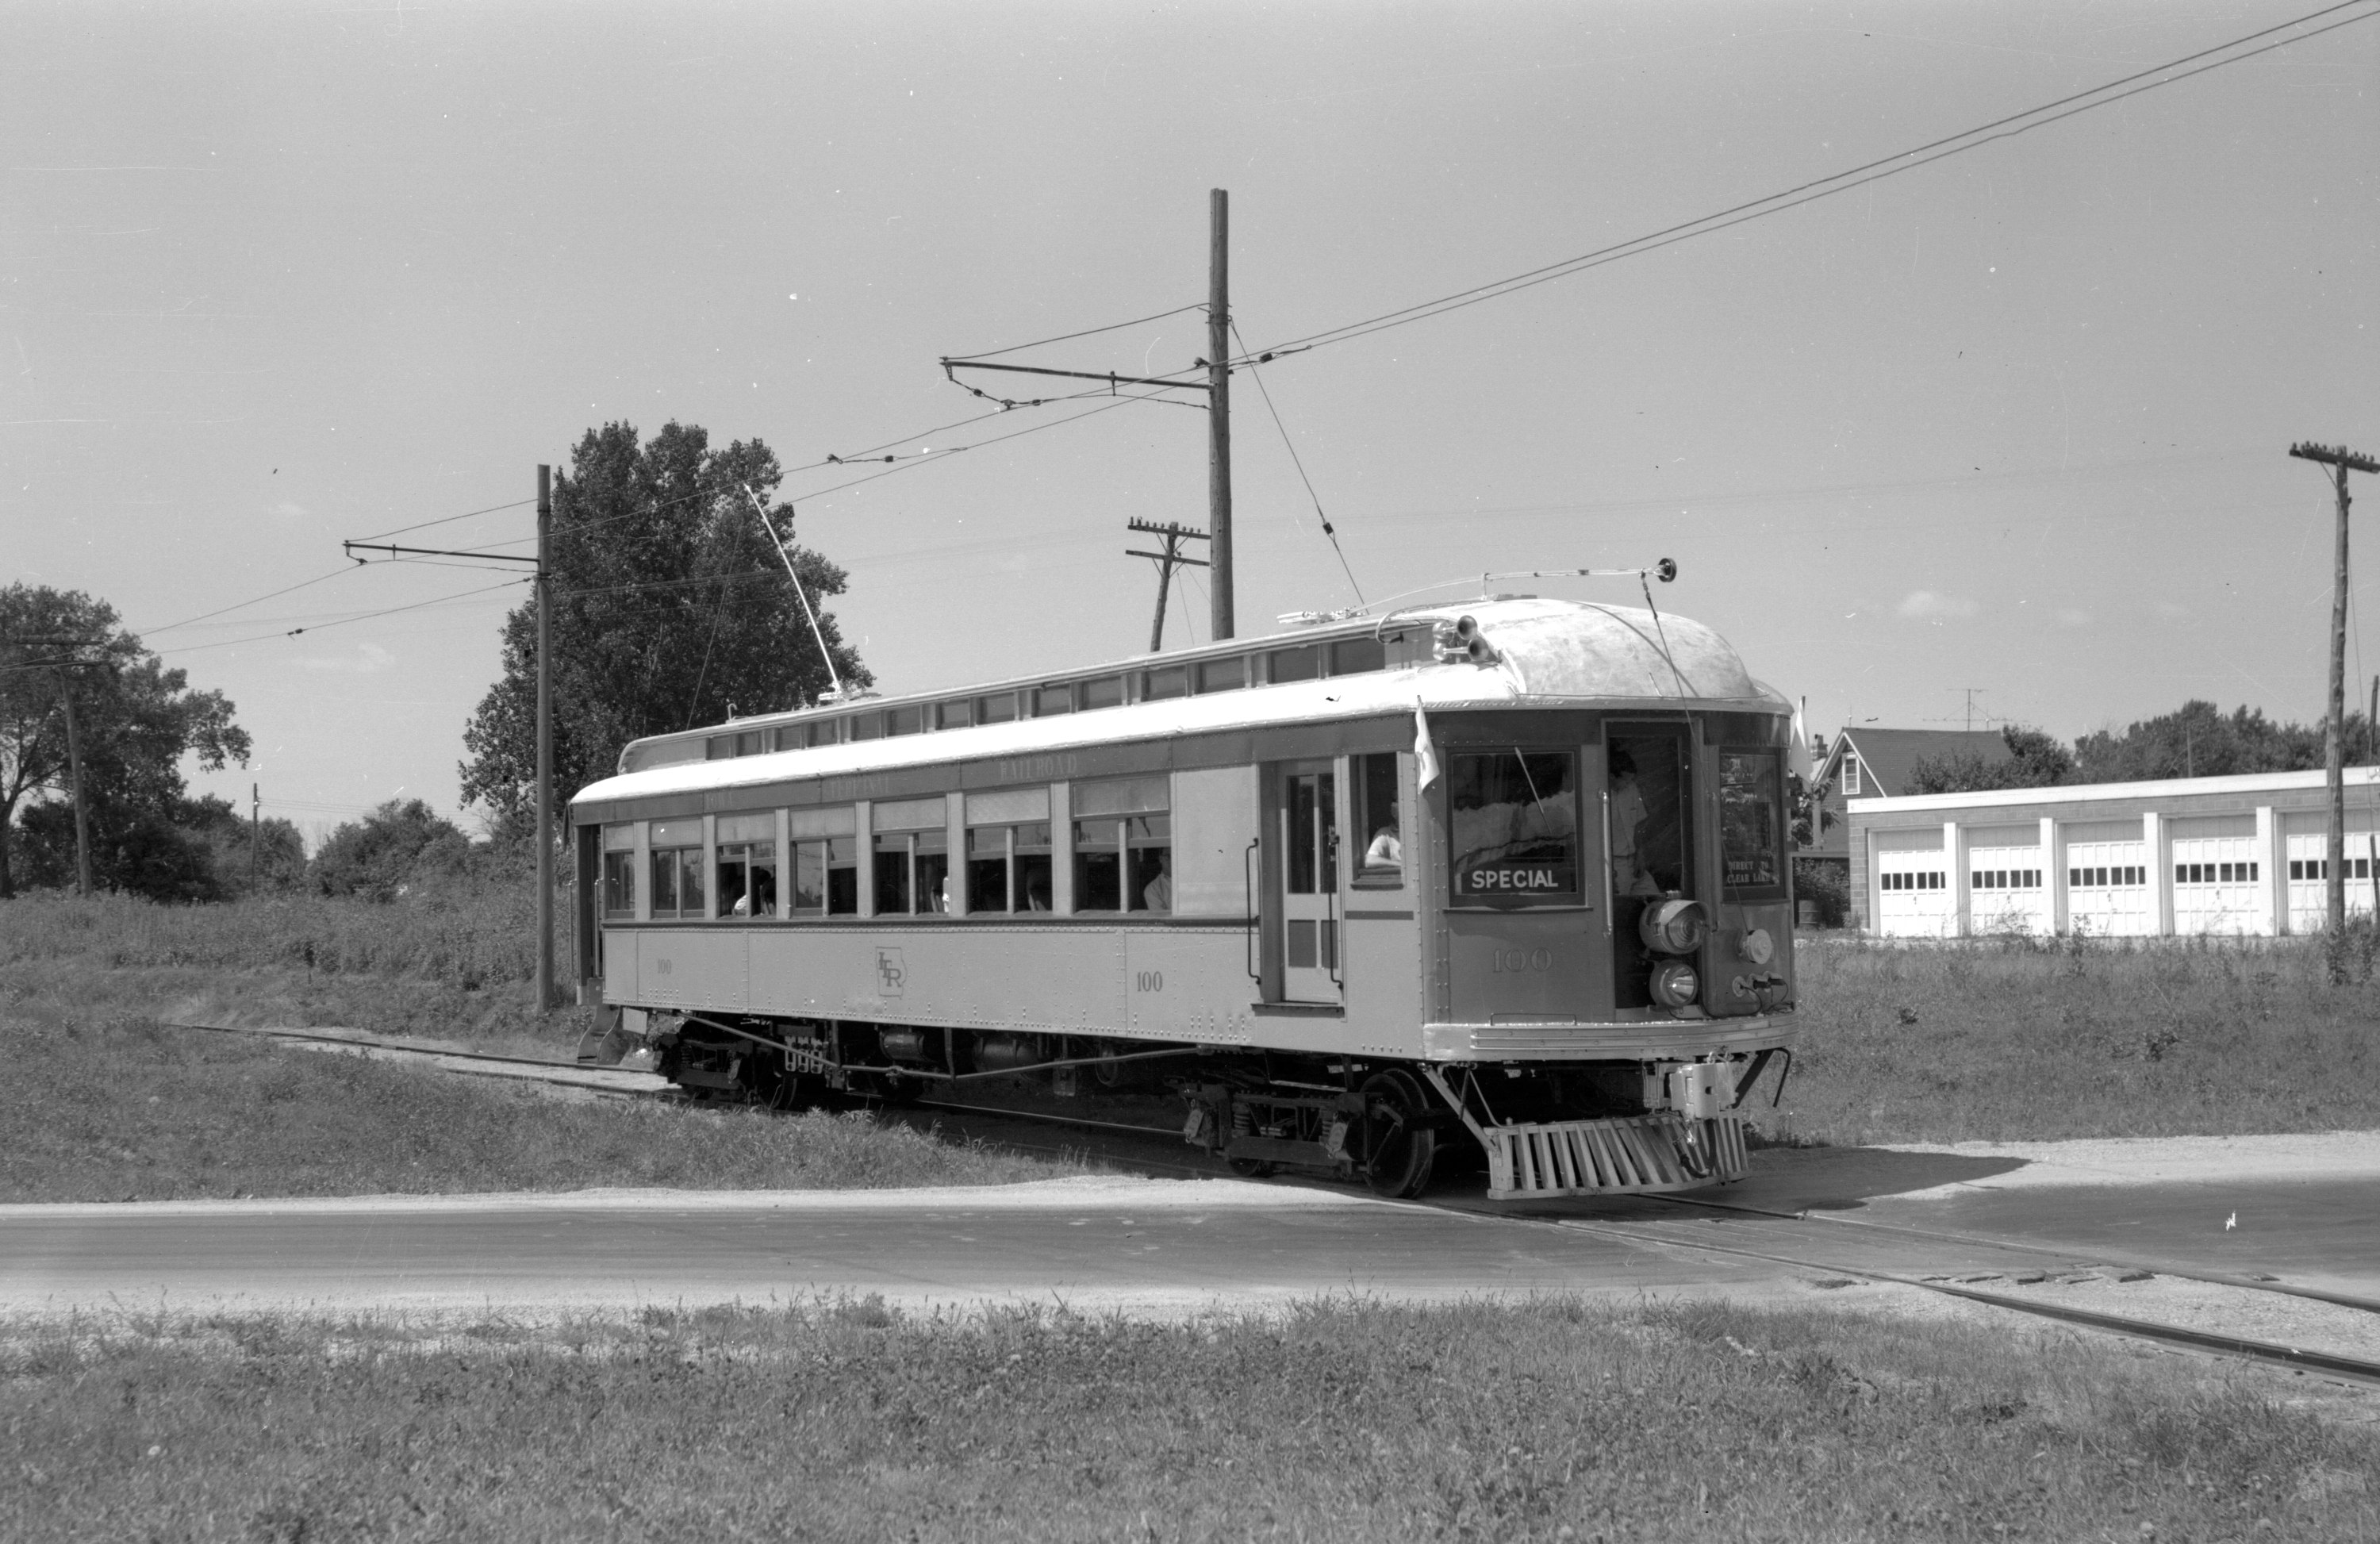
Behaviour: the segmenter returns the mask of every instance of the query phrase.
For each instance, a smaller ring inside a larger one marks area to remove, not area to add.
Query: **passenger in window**
[[[1611,864],[1615,888],[1623,894],[1659,895],[1660,886],[1641,868],[1638,860],[1640,832],[1647,817],[1646,803],[1638,784],[1635,763],[1627,749],[1612,748],[1607,763],[1611,827]]]
[[[1142,896],[1145,909],[1156,912],[1171,912],[1172,887],[1170,872],[1170,852],[1160,849],[1155,855],[1157,873],[1143,888]]]
[[[1048,878],[1046,872],[1033,874],[1028,877],[1026,887],[1026,909],[1032,912],[1048,912],[1051,909]]]
[[[1364,864],[1368,868],[1394,868],[1402,865],[1402,847],[1398,826],[1392,821],[1379,827],[1375,833],[1364,857]]]

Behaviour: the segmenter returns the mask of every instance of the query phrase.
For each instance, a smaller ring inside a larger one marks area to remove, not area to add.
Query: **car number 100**
[[[1135,974],[1135,991],[1145,993],[1160,992],[1163,989],[1163,977],[1161,971],[1142,971]]]

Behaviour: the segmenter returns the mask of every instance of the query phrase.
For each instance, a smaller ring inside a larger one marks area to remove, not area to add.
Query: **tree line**
[[[1922,759],[1913,765],[1904,794],[1924,794],[2235,775],[2321,769],[2326,763],[2324,723],[2276,723],[2259,710],[2241,705],[2227,715],[2212,701],[2192,699],[2172,712],[2134,722],[2121,732],[2101,730],[2081,736],[2070,747],[2044,732],[2013,724],[2001,732],[2010,758],[1992,761],[1970,751]],[[2356,766],[2380,763],[2372,724],[2362,712],[2350,712],[2344,724],[2346,760]]]
[[[227,799],[188,792],[185,765],[212,772],[248,764],[252,743],[222,692],[195,687],[124,627],[112,606],[86,593],[17,583],[0,591],[0,899],[28,889],[72,888],[79,869],[67,711],[72,710],[91,878],[97,887],[186,903],[299,891],[383,898],[458,876],[534,869],[536,611],[531,599],[502,623],[502,672],[464,728],[463,801],[486,812],[489,836],[477,843],[420,800],[394,801],[335,829],[310,859],[296,825],[275,817],[253,824]],[[702,427],[671,422],[646,441],[632,424],[616,422],[587,431],[553,487],[550,565],[555,803],[611,772],[630,740],[744,714],[810,705],[833,678],[866,687],[873,678],[825,606],[848,582],[844,569],[793,541],[793,508],[771,500],[783,476],[773,452],[758,439],[714,448]],[[818,614],[816,634],[785,574],[788,558]]]

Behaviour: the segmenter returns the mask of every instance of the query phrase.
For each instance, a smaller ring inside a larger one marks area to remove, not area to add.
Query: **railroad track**
[[[1803,1229],[1813,1243],[1831,1230],[1855,1230],[1874,1237],[1922,1241],[2072,1263],[2076,1251],[2024,1241],[1878,1222],[1815,1210],[1790,1212],[1697,1197],[1638,1198],[1675,1209],[1754,1220],[1768,1226],[1765,1246],[1686,1236],[1661,1224],[1533,1216],[1475,1201],[1403,1201],[1380,1204],[1466,1214],[1485,1223],[1583,1232],[1634,1245],[1781,1265],[1827,1276],[1887,1283],[2154,1343],[2380,1386],[2380,1361],[2024,1298],[1829,1256],[1828,1246],[1801,1247]],[[1230,1173],[1220,1163],[1184,1161],[1178,1152],[1157,1156],[1180,1140],[1171,1128],[941,1100],[920,1100],[882,1113],[916,1125],[911,1112],[960,1118],[955,1135],[1022,1151],[1084,1155],[1085,1146],[1020,1139],[1014,1125],[1054,1127],[1104,1139],[1099,1160],[1152,1177],[1217,1177]],[[172,1023],[173,1027],[371,1052],[415,1060],[488,1063],[540,1070],[481,1075],[550,1083],[604,1097],[634,1100],[678,1097],[669,1090],[602,1089],[568,1064],[491,1053],[450,1051],[307,1031]],[[2380,1315],[2380,1301],[2153,1259],[2097,1258],[2092,1263],[2324,1304]],[[1315,1178],[1286,1177],[1268,1183],[1342,1188]],[[1773,1239],[1779,1231],[1791,1240],[1779,1247]]]

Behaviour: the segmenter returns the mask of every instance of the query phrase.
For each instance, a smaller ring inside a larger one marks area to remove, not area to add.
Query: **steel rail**
[[[453,1059],[536,1068],[558,1074],[617,1071],[610,1068],[583,1068],[575,1064],[490,1053],[451,1050],[378,1039],[364,1039],[291,1029],[197,1024],[176,1021],[157,1021],[161,1027],[325,1045],[365,1051],[381,1051],[411,1057]],[[515,1074],[474,1073],[465,1068],[451,1068],[459,1075],[505,1077],[515,1081],[535,1081],[595,1092],[638,1098],[661,1097],[663,1091],[609,1088],[567,1076],[540,1076]]]
[[[1632,1230],[1625,1224],[1595,1224],[1565,1220],[1545,1220],[1544,1224],[1640,1245],[1664,1245],[1901,1285],[2029,1315],[2145,1339],[2380,1385],[2380,1362],[2049,1303],[2040,1303],[1945,1283],[1931,1282],[1873,1269],[1798,1258],[1743,1246],[1694,1241]],[[1500,1221],[1536,1222],[1536,1219],[1505,1218]]]
[[[2068,1261],[2084,1253],[2101,1263],[2224,1286],[2294,1296],[2380,1315],[2380,1300],[2170,1263],[2156,1259],[2109,1254],[2083,1246],[2061,1246],[1846,1217],[1815,1209],[1798,1213],[1677,1195],[1658,1195],[1645,1198],[1671,1205],[1694,1207],[1793,1222],[1816,1222],[1938,1242],[1986,1246]]]

